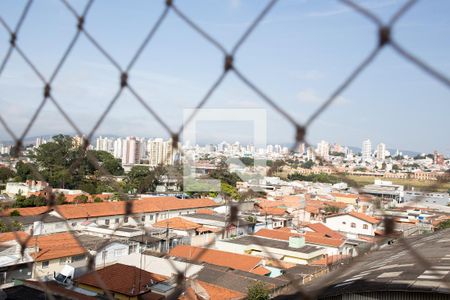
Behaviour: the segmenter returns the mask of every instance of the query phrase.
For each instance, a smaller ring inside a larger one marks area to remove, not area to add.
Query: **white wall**
[[[117,262],[120,258],[124,258],[129,255],[130,245],[114,242],[109,244],[104,248],[99,250],[95,257],[95,262],[96,268],[100,268],[113,263]],[[135,249],[133,253],[139,252],[139,244],[135,243]]]
[[[334,230],[342,232],[353,235],[359,235],[357,234],[373,236],[375,235],[376,226],[370,223],[357,218],[350,215],[340,215],[338,216],[330,217],[326,218],[325,222],[327,226]],[[352,223],[354,223],[356,227],[352,227]],[[364,229],[364,225],[367,225],[367,229]]]

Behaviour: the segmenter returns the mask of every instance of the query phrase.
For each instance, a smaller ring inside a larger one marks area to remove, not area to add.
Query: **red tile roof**
[[[262,260],[262,258],[257,257],[249,255],[239,254],[233,253],[217,250],[197,247],[185,245],[179,245],[174,248],[170,250],[169,255],[172,256],[184,258],[193,261],[198,262],[202,262],[244,271],[250,272],[258,266]]]
[[[283,215],[287,214],[287,213],[286,209],[275,207],[268,207],[266,208],[260,209],[260,213],[263,214],[279,216],[283,216]]]
[[[164,220],[163,220],[153,224],[152,226],[154,227],[163,228],[168,228],[178,230],[193,230],[201,227],[201,225],[191,221],[185,219],[181,217],[176,217]]]
[[[36,261],[42,261],[84,254],[87,252],[78,242],[72,234],[68,232],[58,233],[49,235],[45,235],[33,236],[29,242],[31,246],[37,245],[39,252],[31,254]]]
[[[375,218],[362,213],[354,212],[350,212],[349,215],[350,215],[357,218],[367,222],[369,223],[376,224],[380,223],[380,220],[379,220]]]
[[[197,209],[196,212],[198,214],[206,214],[213,215],[215,213],[214,210],[210,209],[203,208],[201,209]]]
[[[247,296],[239,292],[235,291],[219,286],[208,283],[198,280],[194,280],[192,283],[179,298],[181,300],[204,300],[205,298],[200,291],[198,295],[194,289],[203,290],[208,294],[209,300],[238,300],[243,299]]]
[[[6,209],[0,213],[4,216],[9,216],[12,211],[17,210],[20,214],[22,216],[33,216],[43,214],[51,210],[52,209],[47,206],[42,206],[38,207],[34,207],[20,208],[14,208]]]
[[[16,231],[18,232],[10,232],[0,233],[0,243],[3,243],[15,240],[19,242],[25,242],[29,236],[26,232],[20,231]]]
[[[79,284],[87,285],[98,288],[102,288],[98,281],[98,277],[104,284],[110,291],[131,297],[132,296],[136,296],[147,292],[145,286],[151,282],[157,283],[166,280],[168,277],[157,274],[151,273],[133,266],[132,266],[117,263],[79,277],[76,281]]]
[[[257,267],[250,272],[255,274],[264,276],[270,274],[271,272],[271,271],[262,266],[259,266]]]
[[[313,232],[306,232],[304,236],[305,236],[305,242],[311,244],[315,244],[324,246],[335,247],[340,247],[344,243],[344,239],[328,238],[323,236],[322,234]],[[282,230],[261,229],[254,235],[256,236],[287,241],[288,241],[290,237],[295,236],[303,236],[298,233],[294,233]]]
[[[307,225],[306,226],[315,232],[323,234],[323,236],[327,236],[331,238],[342,239],[346,238],[341,234],[331,229],[322,223],[311,223]]]
[[[148,197],[137,200],[130,200],[131,203],[132,213],[140,213],[155,212],[175,210],[219,206],[212,199],[179,199],[175,197]],[[56,207],[56,211],[63,217],[67,219],[74,219],[105,216],[120,215],[126,215],[126,201],[119,201],[117,202],[112,202],[90,203],[71,205],[60,205]],[[48,207],[17,208],[22,216],[37,215],[47,212]],[[4,214],[9,214],[13,209],[7,209]]]

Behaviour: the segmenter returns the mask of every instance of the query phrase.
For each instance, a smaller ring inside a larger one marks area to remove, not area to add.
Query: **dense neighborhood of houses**
[[[108,194],[99,195],[106,201],[102,202],[89,201],[69,205],[11,208],[2,211],[2,222],[7,225],[15,224],[21,229],[0,233],[0,282],[3,289],[24,289],[42,292],[44,287],[35,280],[40,281],[57,296],[90,299],[106,294],[105,289],[115,298],[132,299],[145,296],[149,299],[164,299],[177,291],[179,274],[186,278],[187,288],[179,295],[179,299],[245,299],[250,286],[262,281],[273,297],[291,291],[294,284],[307,284],[324,276],[369,250],[390,245],[396,238],[413,236],[433,232],[438,225],[450,218],[450,214],[433,206],[402,203],[395,198],[382,202],[383,214],[379,213],[376,193],[359,194],[330,185],[306,183],[294,183],[289,193],[279,182],[266,197],[244,202],[225,202],[221,199],[209,198],[184,199],[171,196],[155,196],[143,195],[130,201],[108,201]],[[377,193],[384,188],[379,183]]]

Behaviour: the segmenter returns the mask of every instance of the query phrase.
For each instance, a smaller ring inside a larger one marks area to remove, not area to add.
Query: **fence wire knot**
[[[224,71],[228,71],[233,68],[233,56],[231,55],[226,55],[225,60],[224,67]]]
[[[379,28],[379,47],[382,47],[391,42],[391,28],[388,26],[383,26]]]
[[[10,36],[10,41],[9,41],[12,47],[15,47],[16,45],[17,36],[15,32],[12,32]]]

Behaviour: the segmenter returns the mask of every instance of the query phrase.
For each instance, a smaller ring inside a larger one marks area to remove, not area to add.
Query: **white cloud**
[[[322,102],[322,98],[319,96],[317,94],[314,90],[310,89],[306,89],[301,91],[297,94],[297,98],[300,102],[305,103],[318,103]]]
[[[297,93],[297,98],[301,103],[306,104],[320,104],[324,103],[327,99],[327,98],[322,97],[319,95],[317,93],[314,89],[306,89],[301,91]],[[338,96],[334,101],[335,104],[341,104],[339,105],[349,104],[350,102],[348,99],[342,96]]]

